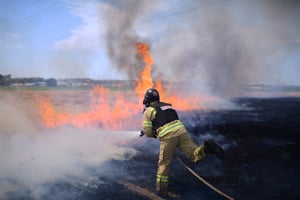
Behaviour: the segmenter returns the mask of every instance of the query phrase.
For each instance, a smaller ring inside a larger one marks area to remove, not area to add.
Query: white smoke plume
[[[299,2],[293,1],[231,1],[216,1],[205,4],[201,1],[188,1],[186,9],[194,7],[178,17],[178,23],[174,23],[169,26],[164,34],[166,39],[157,44],[155,50],[160,51],[154,55],[163,67],[158,70],[166,75],[167,79],[174,79],[185,81],[192,80],[200,85],[206,85],[215,94],[227,97],[237,95],[238,90],[246,85],[255,83],[280,84],[278,78],[280,75],[280,63],[283,55],[289,51],[295,44],[299,44],[299,12],[300,6]]]
[[[144,40],[138,34],[135,29],[136,25],[146,18],[153,12],[156,4],[157,4],[156,0],[154,1],[137,1],[135,0],[131,1],[128,0],[124,1],[109,1],[108,5],[105,10],[101,10],[101,15],[104,19],[106,30],[105,36],[104,40],[106,44],[107,54],[111,61],[114,67],[121,71],[126,73],[129,79],[134,80],[136,79],[143,69],[144,65],[143,60],[137,56],[136,43]]]
[[[134,137],[138,137],[138,132],[121,131],[121,132],[106,131],[93,128],[80,129],[73,127],[64,127],[53,129],[47,129],[38,127],[36,123],[40,119],[30,118],[36,115],[31,113],[32,105],[11,106],[19,101],[12,102],[10,98],[10,102],[4,101],[0,101],[0,109],[1,113],[0,122],[1,127],[0,142],[0,158],[1,162],[0,169],[0,199],[8,199],[13,194],[28,198],[37,199],[41,199],[45,194],[49,194],[48,184],[54,184],[58,182],[68,183],[76,186],[87,186],[90,181],[97,181],[96,185],[101,183],[97,176],[103,175],[111,178],[118,174],[110,172],[114,169],[108,169],[103,167],[104,163],[112,159],[119,160],[129,159],[136,153],[134,149],[130,147],[130,143]],[[95,171],[92,175],[89,171],[90,167]],[[118,172],[122,174],[122,170],[115,170]],[[128,145],[124,145],[124,143],[129,143]]]
[[[175,1],[162,3],[151,1],[151,7],[144,1],[133,2],[117,7],[124,1],[111,1],[114,9],[107,13],[107,45],[110,58],[118,63],[118,68],[135,76],[140,72],[131,59],[134,51],[132,43],[138,39],[138,33],[143,33],[151,47],[151,52],[155,61],[154,72],[164,80],[169,81],[177,81],[192,82],[193,89],[200,90],[208,90],[212,93],[224,97],[233,97],[247,84],[280,84],[280,68],[284,58],[299,45],[299,35],[300,31],[299,20],[300,6],[299,1],[291,0],[286,1],[276,0],[264,0],[244,1],[230,0],[200,1],[188,0],[183,3]],[[152,20],[146,17],[153,14]]]

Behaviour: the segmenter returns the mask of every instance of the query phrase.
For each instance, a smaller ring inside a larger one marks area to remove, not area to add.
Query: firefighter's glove
[[[145,132],[142,130],[141,129],[139,137],[140,136],[141,137],[145,135]]]

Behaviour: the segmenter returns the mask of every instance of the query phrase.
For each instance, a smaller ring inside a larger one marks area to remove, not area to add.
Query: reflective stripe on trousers
[[[167,192],[168,190],[168,181],[169,177],[168,176],[158,175],[157,174],[156,181],[156,190],[159,192]]]
[[[159,182],[163,182],[168,183],[168,179],[169,177],[168,176],[158,175],[157,176],[156,181]]]

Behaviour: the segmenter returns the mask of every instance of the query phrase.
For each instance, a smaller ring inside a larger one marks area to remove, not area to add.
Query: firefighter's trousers
[[[156,182],[156,190],[163,193],[168,191],[168,183],[170,170],[172,161],[176,151],[177,146],[183,153],[186,157],[190,158],[192,162],[197,162],[203,159],[205,156],[203,145],[197,146],[188,133],[185,128],[181,128],[173,133],[171,133],[164,137],[160,139],[160,151],[159,155],[157,175]]]

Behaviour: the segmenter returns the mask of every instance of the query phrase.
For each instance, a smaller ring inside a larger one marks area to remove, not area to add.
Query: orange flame
[[[140,78],[137,79],[137,84],[135,90],[139,98],[140,102],[142,101],[145,91],[150,88],[153,87],[152,75],[151,74],[152,65],[154,62],[148,50],[148,48],[147,44],[143,43],[137,43],[136,45],[137,51],[139,55],[143,56],[143,59],[146,65],[144,69],[141,74]]]
[[[138,81],[135,90],[138,95],[140,101],[140,103],[143,98],[143,96],[146,90],[154,86],[152,79],[151,70],[152,64],[154,64],[154,62],[149,52],[147,44],[143,43],[137,43],[136,45],[138,53],[143,56],[144,61],[146,65],[144,69],[141,74],[141,77],[136,81]],[[155,88],[159,91],[161,100],[163,101],[172,103],[174,107],[180,110],[190,110],[199,108],[199,106],[200,98],[196,97],[192,98],[182,98],[175,94],[171,95],[169,91],[163,88],[161,80],[157,80],[156,85],[155,83]],[[204,108],[203,103],[202,103],[201,107]]]
[[[115,102],[110,103],[109,99],[109,90],[103,87],[95,86],[91,92],[91,98],[88,112],[82,112],[75,114],[70,113],[66,112],[60,112],[54,109],[54,107],[51,103],[50,99],[45,97],[39,99],[40,103],[40,107],[42,119],[46,126],[52,128],[66,124],[75,125],[73,126],[82,127],[88,126],[97,127],[101,127],[104,129],[121,129],[125,128],[129,124],[134,122],[130,115],[135,115],[138,113],[140,106],[134,102],[124,101],[124,98],[121,96],[117,96]]]
[[[131,101],[122,94],[113,95],[113,92],[103,87],[96,86],[91,90],[90,94],[89,111],[77,113],[72,113],[64,111],[58,111],[52,104],[50,99],[45,97],[39,99],[41,115],[43,121],[46,126],[52,128],[63,125],[68,124],[79,127],[91,126],[96,127],[101,127],[104,129],[123,129],[129,126],[138,128],[140,125],[140,115],[138,120],[136,120],[141,108],[141,103],[145,91],[149,88],[154,87],[151,74],[152,66],[154,62],[148,48],[147,44],[143,43],[136,43],[137,52],[143,59],[145,63],[145,67],[137,81],[135,89],[135,93],[138,98],[135,98],[135,101]],[[199,109],[200,100],[199,97],[189,98],[182,98],[179,96],[164,88],[161,80],[157,80],[155,85],[160,93],[161,100],[163,101],[172,103],[175,108],[181,110]],[[201,108],[203,108],[201,104]]]

